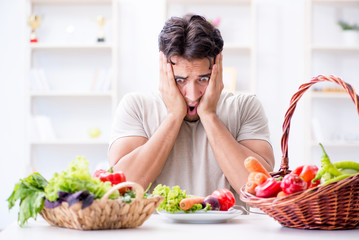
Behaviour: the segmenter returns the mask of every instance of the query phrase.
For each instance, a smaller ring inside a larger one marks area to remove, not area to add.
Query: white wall
[[[257,59],[258,96],[262,101],[269,120],[276,160],[275,169],[279,168],[281,156],[280,147],[281,130],[284,114],[288,106],[290,98],[301,83],[309,79],[303,79],[304,72],[303,61],[304,46],[303,42],[304,28],[304,0],[256,0],[258,13],[257,22],[257,42],[258,46]],[[6,200],[18,179],[23,177],[24,169],[23,163],[24,157],[24,91],[23,87],[24,71],[24,52],[25,34],[29,29],[25,27],[25,8],[22,1],[10,1],[0,0],[0,71],[1,75],[0,100],[1,117],[0,122],[1,129],[0,144],[1,161],[0,176],[0,230],[17,218],[17,208],[9,213]],[[163,24],[163,14],[162,1],[135,1],[126,0],[120,1],[123,8],[120,13],[120,78],[120,95],[128,91],[145,91],[157,89],[158,81],[158,59],[157,36]],[[296,166],[303,160],[301,125],[301,112],[299,107],[293,120],[290,141],[295,139],[295,143],[290,143],[291,166]]]
[[[311,79],[304,79],[304,0],[287,1],[283,0],[257,0],[257,48],[257,95],[261,100],[268,117],[271,133],[272,144],[274,148],[276,163],[275,170],[279,169],[282,154],[280,145],[282,133],[282,127],[285,113],[289,106],[290,98],[296,91],[301,84]],[[289,150],[290,166],[294,167],[304,161],[303,140],[304,142],[303,130],[303,109],[299,103],[292,120],[289,138]]]
[[[9,213],[6,200],[9,196],[14,185],[23,174],[24,170],[24,135],[25,131],[24,114],[24,90],[23,86],[24,74],[22,70],[24,67],[24,42],[25,30],[24,17],[25,8],[22,1],[9,1],[1,0],[0,3],[0,88],[0,127],[1,131],[0,140],[0,212],[0,229],[4,228],[9,222],[15,220],[17,216],[17,208]]]
[[[119,37],[120,41],[119,46],[120,50],[119,61],[119,78],[122,79],[119,83],[119,92],[120,96],[129,91],[145,91],[157,89],[159,76],[158,69],[159,69],[158,60],[158,35],[162,28],[165,18],[165,13],[163,1],[161,0],[154,1],[140,0],[135,1],[131,0],[120,0],[119,20],[120,24]]]

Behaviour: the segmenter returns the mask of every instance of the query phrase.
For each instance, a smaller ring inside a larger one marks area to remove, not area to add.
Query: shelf
[[[323,146],[328,147],[339,147],[339,148],[343,147],[354,148],[358,148],[359,146],[359,141],[348,142],[342,141],[328,141],[326,142],[324,141],[322,142]],[[311,145],[311,147],[318,147],[319,149],[319,144],[316,142],[312,142]]]
[[[359,45],[357,46],[331,46],[327,45],[329,46],[313,46],[310,48],[314,51],[341,51],[352,52],[354,51],[359,52]]]
[[[321,74],[328,75],[332,74],[340,77],[351,84],[354,89],[357,81],[359,47],[359,43],[350,43],[345,41],[346,39],[337,23],[338,19],[342,19],[348,21],[355,21],[359,7],[359,0],[308,0],[305,9],[305,31],[306,35],[305,40],[305,73],[307,80]],[[317,137],[325,147],[332,148],[331,152],[339,158],[346,158],[351,155],[355,155],[355,151],[359,148],[359,136],[356,128],[357,120],[354,112],[349,112],[347,108],[347,104],[353,104],[349,94],[341,87],[335,83],[331,83],[326,82],[319,83],[309,91],[309,97],[305,104],[304,125],[306,126],[303,130],[305,149],[305,158],[316,162],[321,151],[317,140],[313,140],[312,137]]]
[[[96,43],[90,44],[92,43],[88,43],[80,44],[82,43],[75,44],[71,44],[47,43],[35,43],[33,44],[29,44],[29,46],[31,50],[42,49],[50,50],[63,49],[110,49],[108,50],[112,49],[112,44],[108,43]]]
[[[247,51],[251,51],[252,47],[250,45],[240,44],[224,44],[224,45],[223,49],[225,50],[229,50],[234,51],[232,50]]]
[[[253,1],[251,0],[223,0],[219,2],[218,0],[167,0],[168,3],[173,4],[179,3],[188,4],[249,4]]]
[[[315,4],[359,4],[359,0],[312,0],[312,3]]]
[[[112,2],[112,0],[32,0],[31,2],[34,4],[90,4],[94,3],[101,4],[111,4]]]
[[[310,93],[312,98],[339,98],[341,99],[348,98],[349,100],[350,96],[345,92],[331,92],[315,91],[311,91]]]
[[[117,0],[26,0],[26,16],[36,14],[46,17],[38,30],[39,42],[31,44],[28,37],[24,43],[26,58],[24,87],[25,85],[26,116],[25,121],[28,132],[27,136],[25,153],[27,160],[27,164],[33,168],[55,166],[80,153],[85,155],[93,161],[101,161],[106,158],[109,134],[106,129],[110,126],[118,101],[118,81],[119,35],[118,14],[120,10]],[[106,39],[105,43],[96,41],[100,29],[95,18],[100,15],[106,16],[106,23],[102,29]],[[93,127],[98,127],[102,133],[98,138],[91,138],[88,131]],[[31,28],[24,17],[26,35],[29,35]],[[48,156],[53,156],[54,161],[48,163]],[[70,25],[77,30],[69,30]]]
[[[30,97],[112,97],[112,92],[108,91],[102,91],[104,92],[97,91],[99,92],[94,91],[84,92],[73,92],[63,91],[65,92],[59,91],[43,91],[39,92],[30,92]]]
[[[31,146],[32,145],[108,145],[108,141],[107,141],[100,139],[85,139],[81,140],[81,139],[76,140],[68,139],[60,139],[56,140],[48,140],[30,141]]]

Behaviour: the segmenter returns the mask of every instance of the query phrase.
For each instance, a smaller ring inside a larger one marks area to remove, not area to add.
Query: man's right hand
[[[187,113],[187,105],[185,101],[176,84],[173,71],[172,66],[167,60],[166,56],[160,51],[159,63],[160,67],[160,78],[159,89],[163,100],[167,108],[167,111],[169,115],[171,114],[179,118],[184,119]]]

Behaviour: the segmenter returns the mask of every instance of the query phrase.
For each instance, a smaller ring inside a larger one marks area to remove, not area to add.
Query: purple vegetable
[[[62,191],[59,191],[58,193],[59,199],[61,199],[63,201],[67,201],[67,199],[70,194],[70,193]]]
[[[94,197],[94,195],[89,193],[86,189],[85,191],[79,191],[75,193],[71,194],[67,197],[67,202],[68,202],[70,207],[74,204],[75,204],[80,201],[82,201],[82,209],[83,209],[91,205],[93,201]]]
[[[49,209],[51,209],[57,207],[61,205],[62,201],[54,201],[52,202],[45,198],[45,207]]]
[[[216,198],[212,196],[207,196],[204,200],[204,202],[203,200],[204,207],[207,203],[211,205],[212,209],[212,210],[219,211],[220,209],[220,204],[217,198]]]
[[[69,202],[68,203],[70,207],[74,204],[80,201],[82,201],[82,209],[83,209],[91,205],[94,199],[94,195],[89,193],[86,189],[85,191],[79,191],[72,194],[65,192],[58,192],[59,197],[56,201],[52,202],[47,199],[45,199],[45,207],[48,208],[54,208],[60,206],[63,201]]]
[[[45,207],[50,209],[53,208],[57,207],[61,205],[63,201],[67,201],[67,199],[70,194],[71,193],[60,191],[58,193],[59,198],[55,201],[52,202],[47,199],[45,199]]]

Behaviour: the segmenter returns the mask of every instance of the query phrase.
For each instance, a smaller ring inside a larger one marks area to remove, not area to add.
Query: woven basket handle
[[[113,186],[101,199],[107,200],[110,195],[115,191],[122,188],[128,187],[132,187],[136,194],[136,199],[138,200],[142,199],[144,194],[144,190],[142,186],[137,183],[133,182],[123,182]]]
[[[354,90],[351,85],[345,82],[339,78],[334,76],[327,76],[319,75],[311,80],[310,82],[303,84],[299,88],[299,90],[295,93],[291,99],[289,109],[287,110],[282,128],[283,128],[283,134],[281,139],[282,159],[280,168],[278,172],[271,174],[274,175],[279,175],[283,176],[290,172],[288,162],[288,141],[290,126],[290,122],[298,101],[307,89],[316,83],[321,82],[327,81],[335,83],[343,87],[350,96],[356,106],[359,115],[359,98]]]

